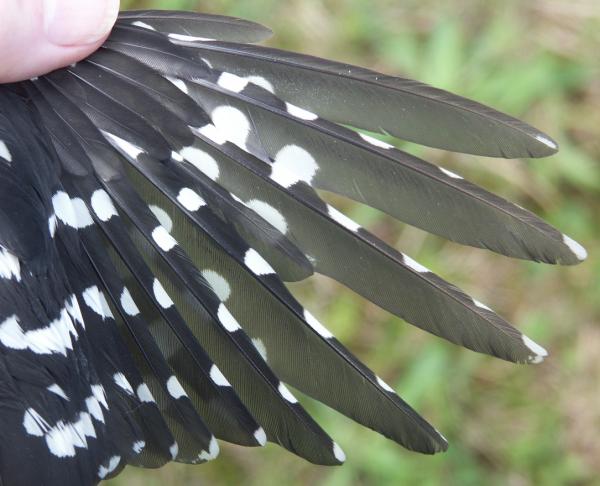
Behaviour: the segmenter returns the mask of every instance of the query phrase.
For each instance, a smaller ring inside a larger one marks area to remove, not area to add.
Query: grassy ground
[[[552,135],[562,145],[559,156],[538,161],[509,161],[451,154],[407,145],[402,146],[433,162],[440,163],[532,210],[584,244],[590,252],[589,260],[579,267],[561,268],[509,260],[483,251],[457,246],[396,222],[374,211],[337,200],[348,213],[390,242],[494,308],[551,351],[551,357],[540,366],[516,366],[463,350],[420,332],[362,300],[329,280],[317,278],[297,289],[305,302],[348,346],[398,390],[402,396],[450,438],[449,452],[430,458],[408,452],[322,406],[305,401],[325,429],[344,447],[349,460],[340,468],[314,467],[271,445],[262,450],[248,450],[223,444],[220,460],[199,467],[172,465],[154,472],[129,469],[110,485],[209,484],[283,485],[308,484],[343,485],[349,484],[572,485],[594,484],[600,473],[600,282],[600,260],[596,250],[600,241],[600,61],[600,4],[597,0],[457,1],[427,0],[289,0],[123,1],[126,7],[186,8],[241,16],[265,23],[276,31],[270,44],[356,63],[391,73],[407,75],[485,102],[526,120]]]

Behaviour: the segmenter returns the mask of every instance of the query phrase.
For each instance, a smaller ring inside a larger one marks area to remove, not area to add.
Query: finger
[[[117,17],[119,6],[119,0],[96,0],[92,1],[72,0],[7,0],[2,7],[3,12],[0,18],[0,82],[12,82],[37,76],[80,60],[98,48],[107,36]]]

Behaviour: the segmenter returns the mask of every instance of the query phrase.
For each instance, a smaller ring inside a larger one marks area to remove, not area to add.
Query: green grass
[[[453,154],[400,143],[403,148],[447,167],[537,213],[585,245],[590,252],[588,261],[577,267],[553,267],[511,260],[479,250],[457,246],[396,222],[378,212],[336,199],[342,209],[385,239],[482,300],[549,349],[552,356],[540,366],[516,366],[460,349],[419,331],[358,298],[354,294],[325,278],[315,278],[308,285],[294,286],[303,300],[348,346],[448,437],[451,445],[448,453],[428,458],[407,451],[308,399],[304,401],[324,428],[343,446],[349,459],[344,467],[326,468],[311,465],[274,446],[250,450],[223,444],[220,460],[201,466],[170,465],[156,472],[130,468],[110,485],[206,484],[289,485],[314,483],[328,485],[367,484],[534,485],[593,484],[600,475],[600,306],[600,260],[596,251],[600,238],[600,66],[600,4],[595,0],[484,1],[390,0],[196,1],[123,2],[124,7],[152,7],[200,10],[246,17],[269,25],[277,33],[269,44],[351,62],[388,72],[412,77],[478,100],[522,118],[555,137],[562,147],[557,157],[533,161],[508,161]]]

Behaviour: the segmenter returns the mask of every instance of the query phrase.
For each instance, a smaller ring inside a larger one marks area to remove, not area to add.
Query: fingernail
[[[47,40],[56,45],[67,46],[91,44],[101,39],[108,34],[114,23],[118,14],[119,6],[119,0],[43,0],[43,19],[44,29]]]

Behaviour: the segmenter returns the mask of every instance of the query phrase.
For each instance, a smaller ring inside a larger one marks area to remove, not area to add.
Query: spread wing
[[[455,241],[513,257],[549,263],[574,264],[585,258],[585,249],[529,212],[441,168],[354,129],[379,131],[430,146],[487,156],[542,157],[558,150],[551,138],[517,119],[458,96],[415,82],[321,59],[252,45],[271,34],[267,28],[239,19],[178,12],[138,11],[122,13],[109,39],[99,51],[79,63],[34,80],[0,88],[0,246],[0,372],[2,376],[2,474],[9,482],[26,474],[33,485],[42,477],[50,484],[89,484],[117,474],[126,464],[155,468],[171,460],[190,463],[209,461],[219,453],[216,438],[250,447],[273,442],[316,464],[342,464],[343,450],[318,426],[288,388],[287,384],[412,450],[430,454],[447,449],[445,438],[337,340],[289,291],[284,282],[304,280],[315,272],[330,276],[390,312],[431,333],[478,352],[521,363],[539,363],[548,353],[493,311],[370,233],[320,198],[319,189],[334,192],[383,211],[400,220]],[[35,454],[43,467],[23,471],[24,454]]]

